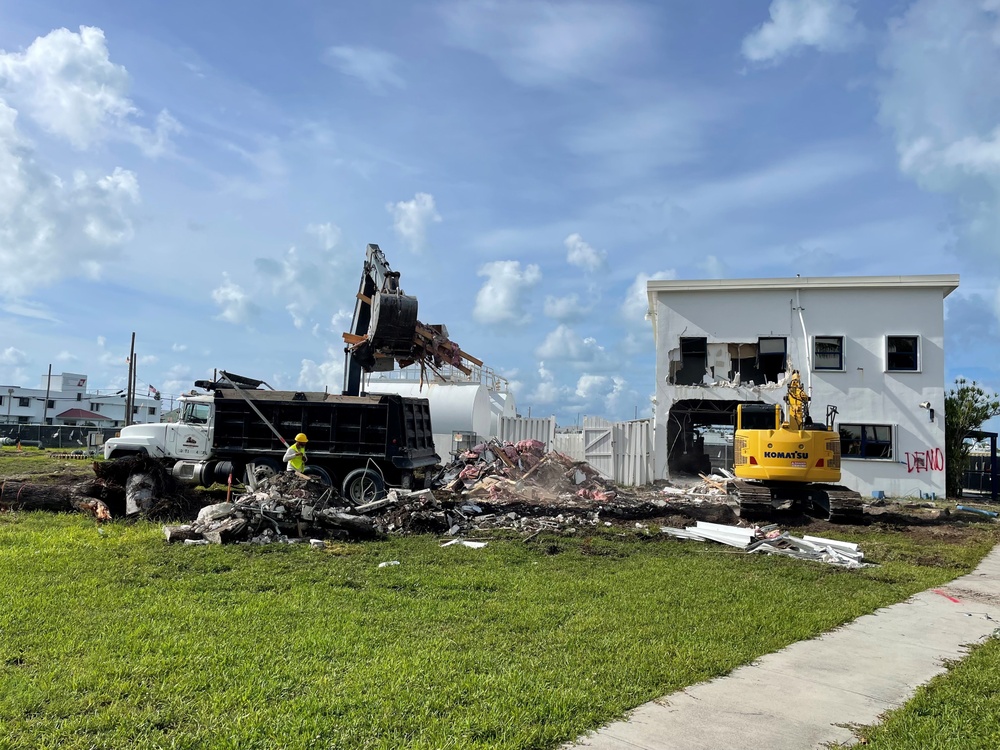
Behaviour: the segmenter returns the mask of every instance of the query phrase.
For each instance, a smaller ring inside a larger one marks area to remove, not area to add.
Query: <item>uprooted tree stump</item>
[[[0,509],[59,512],[86,512],[104,521],[138,514],[156,521],[192,514],[202,504],[194,494],[180,487],[163,465],[147,456],[133,456],[101,463],[95,462],[93,466],[95,478],[67,486],[40,484],[23,481],[5,481],[0,486]]]

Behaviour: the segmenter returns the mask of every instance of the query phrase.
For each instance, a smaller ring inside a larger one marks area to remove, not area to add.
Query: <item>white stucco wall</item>
[[[648,287],[656,341],[655,476],[667,477],[666,425],[670,407],[678,399],[700,399],[781,402],[786,389],[772,386],[673,386],[668,381],[671,350],[677,349],[681,337],[706,337],[712,365],[713,344],[756,343],[760,336],[786,336],[789,366],[799,370],[804,383],[811,386],[813,419],[821,421],[829,403],[839,407],[837,422],[893,425],[893,459],[843,459],[842,483],[869,497],[875,489],[895,497],[932,493],[944,497],[944,297],[959,284],[957,275],[926,277],[877,277],[752,280],[713,282],[652,281]],[[919,372],[890,372],[886,371],[886,335],[920,335]],[[810,365],[813,336],[844,336],[844,371],[815,371]],[[920,402],[929,402],[936,413],[933,423]],[[916,457],[928,459],[920,469]]]

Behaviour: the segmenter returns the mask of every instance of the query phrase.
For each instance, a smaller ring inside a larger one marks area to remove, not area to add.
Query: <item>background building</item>
[[[656,377],[654,435],[654,472],[659,479],[678,471],[703,469],[704,428],[732,426],[738,402],[783,403],[787,374],[797,369],[812,398],[812,418],[823,421],[828,405],[837,407],[842,450],[842,483],[866,495],[881,489],[887,496],[944,495],[944,298],[959,286],[958,275],[855,277],[674,281],[657,279],[646,284],[656,346]]]
[[[109,427],[119,427],[125,424],[125,391],[89,391],[87,387],[87,375],[78,373],[62,373],[42,376],[40,389],[0,384],[0,423],[7,425],[26,424]],[[131,422],[136,423],[160,422],[161,402],[150,395],[136,395]]]

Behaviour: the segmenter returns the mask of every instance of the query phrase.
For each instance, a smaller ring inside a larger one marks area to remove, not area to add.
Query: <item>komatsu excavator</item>
[[[798,371],[793,371],[789,379],[785,399],[788,409],[787,421],[783,420],[781,404],[738,404],[734,447],[734,472],[737,478],[728,482],[729,492],[737,498],[742,516],[764,515],[778,508],[797,504],[807,510],[818,511],[833,522],[859,522],[863,514],[863,502],[859,493],[837,484],[841,477],[841,460],[840,439],[834,425],[837,408],[829,405],[825,423],[814,423],[809,414],[810,397],[801,383]]]

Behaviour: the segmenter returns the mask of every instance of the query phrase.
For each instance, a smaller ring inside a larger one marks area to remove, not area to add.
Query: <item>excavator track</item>
[[[864,519],[864,503],[860,494],[842,485],[753,481],[734,479],[727,483],[728,492],[738,501],[740,517],[755,518],[767,517],[782,506],[797,505],[804,511],[816,514],[834,523],[862,523]]]

